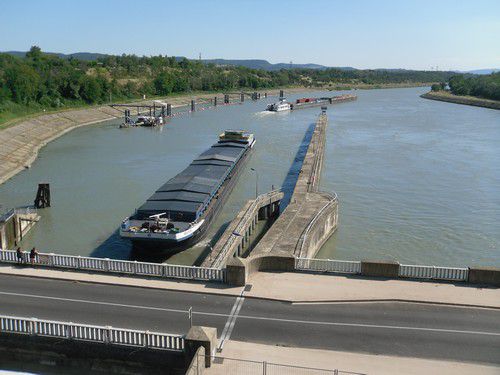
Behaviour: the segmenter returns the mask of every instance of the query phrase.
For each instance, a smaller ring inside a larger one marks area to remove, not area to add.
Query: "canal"
[[[321,184],[323,189],[337,191],[341,203],[339,229],[324,246],[317,257],[343,259],[392,259],[408,263],[447,265],[483,265],[500,266],[500,111],[432,101],[419,98],[426,88],[355,91],[359,101],[330,106],[325,165]],[[294,161],[307,129],[315,120],[320,108],[275,114],[261,113],[269,99],[203,111],[177,117],[160,129],[135,128],[118,129],[119,120],[77,129],[44,147],[31,169],[24,171],[0,186],[0,202],[5,208],[33,203],[38,182],[50,182],[52,192],[52,207],[41,211],[42,219],[24,241],[23,248],[38,246],[39,251],[127,259],[131,256],[129,243],[120,239],[116,232],[121,220],[132,212],[164,182],[187,166],[193,158],[210,146],[224,129],[242,128],[255,133],[258,143],[231,196],[205,240],[193,248],[167,259],[171,263],[191,264],[200,260],[208,247],[245,202],[255,195],[257,175],[260,193],[280,186],[299,170]],[[330,92],[305,95],[334,95]]]

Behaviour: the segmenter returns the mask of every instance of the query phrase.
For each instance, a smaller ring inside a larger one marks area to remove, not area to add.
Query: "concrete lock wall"
[[[185,338],[185,350],[187,362],[187,367],[191,365],[198,352],[200,347],[204,347],[204,367],[208,369],[211,365],[211,356],[214,352],[217,344],[217,329],[212,327],[192,326]]]
[[[229,285],[238,286],[244,286],[251,277],[254,274],[258,272],[272,271],[291,272],[295,271],[295,257],[288,253],[275,253],[272,255],[260,255],[244,259],[238,258],[234,258],[229,261],[226,267],[226,281]]]
[[[361,261],[361,274],[364,276],[376,277],[397,278],[399,277],[399,263],[390,261]]]
[[[200,346],[194,355],[190,364],[185,374],[186,375],[202,375],[204,372],[206,368],[205,363],[205,348],[202,346]]]
[[[56,369],[61,373],[66,372],[74,374],[100,373],[105,374],[152,374],[175,375],[186,371],[184,352],[179,352],[115,345],[110,345],[73,340],[63,340],[55,338],[4,333],[0,333],[0,361],[3,369],[41,373],[54,373]]]
[[[500,286],[500,269],[491,267],[475,267],[469,268],[468,281],[469,283],[478,284],[486,284],[496,286]]]
[[[316,217],[313,223],[307,230],[301,248],[297,253],[299,257],[314,258],[317,253],[323,245],[336,230],[338,223],[338,201],[335,200],[330,202]]]

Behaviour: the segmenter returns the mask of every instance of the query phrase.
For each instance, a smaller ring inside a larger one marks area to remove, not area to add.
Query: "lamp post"
[[[251,170],[255,172],[256,176],[255,194],[255,198],[257,199],[258,195],[258,173],[256,169],[252,168],[250,168]]]

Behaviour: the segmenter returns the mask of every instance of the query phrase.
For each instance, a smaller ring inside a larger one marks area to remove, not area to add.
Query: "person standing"
[[[30,261],[32,265],[35,263],[36,256],[38,255],[38,252],[35,247],[33,247],[30,252]]]
[[[18,264],[22,264],[23,262],[23,252],[20,247],[17,247],[16,252],[17,258],[17,262]]]

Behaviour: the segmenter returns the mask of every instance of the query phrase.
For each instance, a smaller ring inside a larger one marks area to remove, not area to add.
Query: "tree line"
[[[9,110],[12,103],[19,106],[41,108],[56,108],[73,105],[102,103],[154,95],[162,96],[193,91],[215,91],[252,90],[283,87],[291,85],[316,86],[327,86],[339,83],[348,84],[374,84],[432,82],[446,81],[454,74],[449,72],[410,71],[402,70],[353,70],[329,69],[322,70],[298,69],[268,71],[236,66],[218,66],[198,61],[165,56],[140,57],[134,55],[108,56],[99,58],[95,61],[85,61],[72,58],[66,59],[43,53],[39,47],[33,46],[24,58],[17,57],[6,54],[0,54],[0,112]]]
[[[449,87],[451,92],[456,95],[467,95],[489,99],[496,100],[500,100],[500,72],[499,72],[488,75],[473,76],[457,75],[449,79]]]

